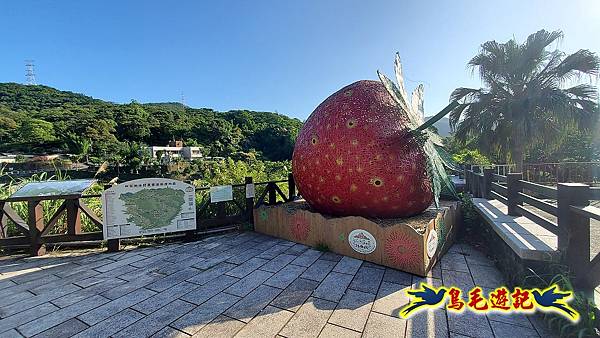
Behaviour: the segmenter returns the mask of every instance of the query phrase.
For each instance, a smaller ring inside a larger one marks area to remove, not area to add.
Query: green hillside
[[[128,104],[117,104],[66,91],[62,91],[46,86],[27,86],[14,83],[0,83],[0,151],[21,151],[29,153],[63,152],[74,154],[88,153],[93,158],[101,160],[132,156],[137,153],[141,145],[164,145],[173,138],[182,139],[189,145],[200,145],[207,156],[248,156],[271,161],[290,160],[293,149],[293,143],[302,124],[300,120],[269,112],[258,112],[242,110],[220,112],[204,108],[198,109],[171,102],[141,104],[134,101]]]
[[[439,135],[443,137],[447,137],[451,135],[451,130],[448,117],[443,117],[438,121],[434,123],[434,127],[435,127]],[[426,121],[430,119],[432,117],[425,117]]]

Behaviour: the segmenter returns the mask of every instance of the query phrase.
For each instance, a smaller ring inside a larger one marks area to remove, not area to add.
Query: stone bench
[[[508,207],[498,200],[489,200],[481,198],[473,198],[473,203],[478,213],[521,259],[539,261],[546,261],[559,262],[559,253],[557,249],[558,240],[557,236],[533,221],[523,216],[512,216],[508,215]]]

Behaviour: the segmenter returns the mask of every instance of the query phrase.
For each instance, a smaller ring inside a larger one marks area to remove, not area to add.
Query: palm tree
[[[538,144],[549,144],[559,141],[564,126],[576,124],[585,127],[595,114],[597,90],[594,86],[578,83],[582,75],[594,76],[598,74],[600,61],[596,55],[588,50],[580,50],[568,56],[558,50],[547,50],[552,43],[562,39],[563,35],[560,31],[550,32],[542,30],[529,36],[521,45],[512,39],[504,43],[489,41],[482,44],[481,50],[467,65],[474,71],[478,71],[485,88],[478,89],[466,88],[456,88],[451,95],[451,99],[461,103],[450,112],[450,123],[457,139],[463,142],[476,144],[484,153],[506,157],[521,170],[526,152],[532,146]]]

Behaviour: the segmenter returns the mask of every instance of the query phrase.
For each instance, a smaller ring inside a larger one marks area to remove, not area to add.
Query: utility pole
[[[35,73],[34,64],[34,60],[25,60],[25,67],[26,73],[25,71],[26,80],[26,84],[29,85],[36,85]]]

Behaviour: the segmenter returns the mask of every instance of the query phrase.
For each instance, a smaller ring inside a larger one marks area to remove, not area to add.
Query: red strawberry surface
[[[340,216],[352,215],[383,218],[406,217],[420,213],[432,203],[433,197],[431,186],[426,170],[427,164],[423,148],[409,133],[408,116],[395,102],[380,82],[363,80],[348,85],[329,97],[316,108],[302,128],[296,142],[293,155],[293,172],[300,194],[316,211],[326,214]]]

